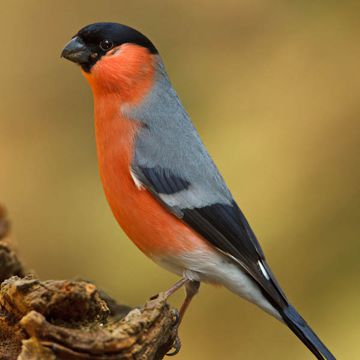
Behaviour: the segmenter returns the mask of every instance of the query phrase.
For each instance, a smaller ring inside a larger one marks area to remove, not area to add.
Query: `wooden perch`
[[[9,223],[6,218],[4,209],[0,208],[0,360],[15,360],[96,359],[110,360],[117,359],[128,359],[155,360],[162,359],[171,348],[175,338],[178,316],[176,310],[170,309],[163,294],[151,299],[141,308],[131,308],[117,303],[103,292],[98,290],[93,284],[85,281],[57,280],[40,281],[32,275],[25,276],[25,271],[14,250],[9,238]]]

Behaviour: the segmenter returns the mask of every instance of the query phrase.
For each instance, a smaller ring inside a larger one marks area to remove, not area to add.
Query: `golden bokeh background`
[[[41,278],[71,278],[79,276],[91,280],[122,302],[134,305],[143,303],[149,296],[170,286],[177,279],[144,257],[122,233],[112,216],[104,197],[98,175],[94,140],[91,92],[76,66],[58,58],[62,47],[79,28],[91,22],[104,21],[122,22],[140,30],[152,39],[160,51],[174,85],[232,191],[256,232],[271,265],[288,296],[339,359],[357,359],[360,355],[360,287],[359,283],[360,229],[360,122],[360,3],[355,1],[268,1],[264,0],[182,1],[98,1],[2,0],[0,18],[1,49],[0,88],[0,201],[7,206],[13,223],[13,231],[27,265],[36,270]],[[311,354],[286,327],[259,310],[225,290],[204,285],[189,311],[181,329],[183,347],[177,360],[249,359],[312,359]],[[184,294],[177,294],[171,301],[178,306]]]

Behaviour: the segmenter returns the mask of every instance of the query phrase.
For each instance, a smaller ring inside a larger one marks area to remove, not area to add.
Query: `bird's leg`
[[[178,287],[175,289],[177,289],[183,285],[185,285],[186,295],[186,296],[181,306],[180,311],[179,318],[176,331],[176,335],[175,340],[172,346],[175,349],[171,352],[167,353],[168,356],[173,356],[177,354],[180,350],[181,346],[181,342],[179,337],[178,334],[178,330],[183,318],[185,313],[193,298],[197,293],[199,289],[200,285],[200,281],[195,281],[187,280],[187,281],[183,283]],[[179,283],[181,282],[176,283],[174,287]]]
[[[185,278],[183,278],[178,281],[170,288],[166,291],[165,292],[165,297],[168,298],[170,296],[183,286],[190,282],[190,280]]]
[[[192,300],[194,296],[198,293],[200,285],[200,281],[189,281],[185,283],[186,296],[184,300],[180,309],[180,315],[179,324],[180,324],[186,311]]]
[[[178,323],[180,324],[185,313],[193,298],[197,293],[199,289],[200,285],[199,281],[190,280],[185,278],[182,278],[174,284],[171,288],[166,291],[165,292],[165,298],[167,298],[173,294],[179,289],[183,286],[185,286],[186,294],[186,296],[181,306],[179,314],[179,321]]]
[[[176,282],[173,286],[164,292],[165,298],[166,299],[172,295],[179,289],[183,286],[188,282],[191,281],[185,278],[181,278],[180,280]],[[156,294],[152,296],[151,295],[150,300],[152,300],[156,299],[159,295],[160,294]]]

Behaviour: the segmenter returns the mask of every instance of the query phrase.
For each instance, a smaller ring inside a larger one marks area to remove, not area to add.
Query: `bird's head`
[[[156,49],[150,40],[138,31],[127,26],[115,23],[102,22],[89,25],[83,28],[67,43],[62,52],[61,56],[80,65],[83,73],[93,90],[97,95],[113,93],[121,95],[125,101],[128,96],[133,100],[135,95],[144,91],[146,87],[150,87],[153,80],[155,71],[154,67],[158,53]]]

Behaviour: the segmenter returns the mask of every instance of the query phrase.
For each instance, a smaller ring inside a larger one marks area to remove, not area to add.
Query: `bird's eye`
[[[108,40],[102,40],[99,45],[100,47],[103,51],[107,51],[111,49],[113,46],[113,45],[112,41]]]

